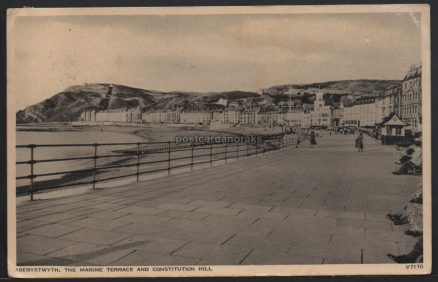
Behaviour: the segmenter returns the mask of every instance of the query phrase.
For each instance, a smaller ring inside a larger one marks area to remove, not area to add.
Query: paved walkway
[[[307,144],[253,158],[244,159],[224,165],[127,185],[123,187],[102,189],[78,195],[23,203],[17,207],[17,229],[18,263],[22,265],[169,265],[306,264],[361,263],[392,263],[386,256],[388,252],[399,254],[409,252],[417,239],[404,234],[405,226],[393,226],[385,217],[386,213],[400,210],[406,203],[406,198],[421,180],[420,176],[397,176],[390,174],[395,167],[395,149],[381,145],[370,139],[366,139],[364,153],[355,152],[353,135],[346,136],[325,134],[313,149]]]

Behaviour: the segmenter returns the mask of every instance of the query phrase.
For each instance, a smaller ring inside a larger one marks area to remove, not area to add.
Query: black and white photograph
[[[9,274],[15,277],[202,276],[404,274],[426,274],[431,272],[430,38],[428,5],[327,6],[206,7],[152,8],[23,8],[8,10],[7,54],[8,58],[8,217]]]

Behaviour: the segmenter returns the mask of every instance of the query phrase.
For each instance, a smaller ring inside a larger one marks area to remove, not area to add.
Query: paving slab
[[[110,248],[106,248],[97,252],[98,254],[88,259],[84,261],[86,261],[93,264],[94,265],[118,265],[119,261],[120,260],[125,257],[132,253],[136,252],[135,251],[134,249],[126,249]]]
[[[139,225],[145,225],[143,224],[149,225],[149,224],[153,225],[160,224],[168,222],[173,218],[169,217],[153,215],[145,215],[135,214],[131,214],[129,215],[128,215],[118,219],[121,222],[138,224]]]
[[[272,264],[272,260],[273,261],[277,262],[274,264],[283,265],[306,264],[321,264],[324,259],[317,257],[312,257],[307,255],[305,256],[289,254],[275,254],[268,252],[252,252],[239,264],[248,265],[268,265]]]
[[[21,262],[58,263],[69,265],[118,264],[165,265],[198,264],[285,264],[390,263],[385,254],[392,252],[399,254],[410,251],[418,239],[405,235],[406,226],[395,226],[385,218],[386,213],[401,210],[410,194],[414,192],[421,176],[392,176],[395,150],[390,146],[383,146],[365,137],[365,151],[359,154],[351,146],[354,136],[328,135],[320,139],[316,147],[302,146],[208,168],[129,184],[118,187],[99,189],[78,195],[20,203],[17,208],[17,249]]]
[[[229,207],[232,203],[224,201],[203,200],[196,200],[194,201],[189,203],[189,204],[197,206],[215,207]]]
[[[66,247],[62,248],[50,253],[50,257],[56,257],[63,258],[74,261],[85,261],[99,255],[99,251],[107,248],[106,246],[87,243],[73,243]]]
[[[32,229],[26,231],[29,233],[35,235],[51,237],[58,237],[78,230],[82,228],[80,227],[73,226],[67,225],[56,224],[52,224],[50,225],[46,225]]]
[[[140,214],[149,215],[157,215],[166,211],[168,211],[168,209],[165,209],[153,207],[146,207],[132,206],[128,206],[130,207],[125,207],[117,210],[117,212],[124,213]]]
[[[204,214],[200,213],[183,211],[173,210],[167,210],[165,211],[158,214],[158,215],[163,217],[172,218],[180,218],[194,220],[200,220],[204,219],[209,216],[208,214]]]
[[[129,234],[113,232],[109,232],[105,230],[99,230],[88,228],[84,228],[79,230],[60,237],[62,239],[68,240],[76,242],[87,243],[106,245],[109,245],[126,238],[132,235]],[[52,242],[52,240],[49,241]]]
[[[213,207],[202,207],[200,208],[195,210],[195,212],[200,213],[208,214],[221,215],[236,215],[242,211],[238,209],[229,208]]]
[[[28,253],[31,253],[39,255],[44,255],[72,244],[72,242],[65,240],[57,238],[52,238],[48,239],[48,237],[35,235],[28,235],[17,239],[17,252],[20,251]]]
[[[159,255],[167,255],[172,253],[176,251],[190,242],[176,239],[166,239],[157,237],[138,235],[136,235],[123,240],[118,242],[113,245],[115,247],[123,246],[127,246],[134,249],[149,253],[153,253]]]
[[[172,203],[165,203],[158,206],[158,208],[173,210],[186,211],[192,211],[200,208],[200,206],[190,205],[186,204]]]
[[[258,211],[267,212],[271,210],[272,210],[273,207],[272,206],[258,205],[253,205],[242,203],[235,203],[230,206],[229,207],[229,208],[243,210]]]
[[[75,262],[64,258],[56,258],[48,256],[43,256],[30,253],[22,252],[18,252],[17,255],[17,265],[22,266],[33,266],[48,265],[52,266],[65,265],[71,265]]]
[[[217,263],[220,259],[224,263],[228,260],[232,264],[239,264],[244,258],[248,253],[252,249],[246,248],[248,247],[227,246],[216,244],[208,244],[190,243],[177,251],[173,254],[178,255],[201,258],[205,264],[208,261],[213,262],[214,259]]]
[[[259,221],[270,222],[280,222],[285,220],[289,215],[288,213],[274,212],[254,211],[245,210],[237,215],[239,217],[245,216],[252,217],[257,217]]]
[[[202,259],[196,258],[177,255],[159,255],[141,251],[136,251],[116,261],[114,265],[146,265],[155,266],[178,265],[195,265],[199,263]]]
[[[90,213],[89,216],[90,218],[103,219],[107,219],[111,220],[120,218],[126,216],[130,214],[129,212],[124,212],[109,210],[105,210],[95,213]]]
[[[129,219],[123,218],[115,219],[111,219],[93,218],[89,217],[70,222],[69,224],[74,226],[91,228],[92,229],[104,230],[109,231],[117,228],[123,226],[124,226],[129,224],[133,222]]]

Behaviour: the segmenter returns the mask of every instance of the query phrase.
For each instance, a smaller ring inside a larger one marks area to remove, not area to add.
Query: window
[[[401,135],[401,128],[396,128],[396,133],[395,131],[396,135]]]

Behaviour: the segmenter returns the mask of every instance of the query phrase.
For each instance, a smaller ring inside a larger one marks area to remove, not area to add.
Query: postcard
[[[7,17],[8,221],[8,248],[9,276],[20,278],[101,277],[176,277],[336,275],[406,275],[431,273],[431,151],[430,14],[428,5],[368,5],[118,8],[9,8]]]

